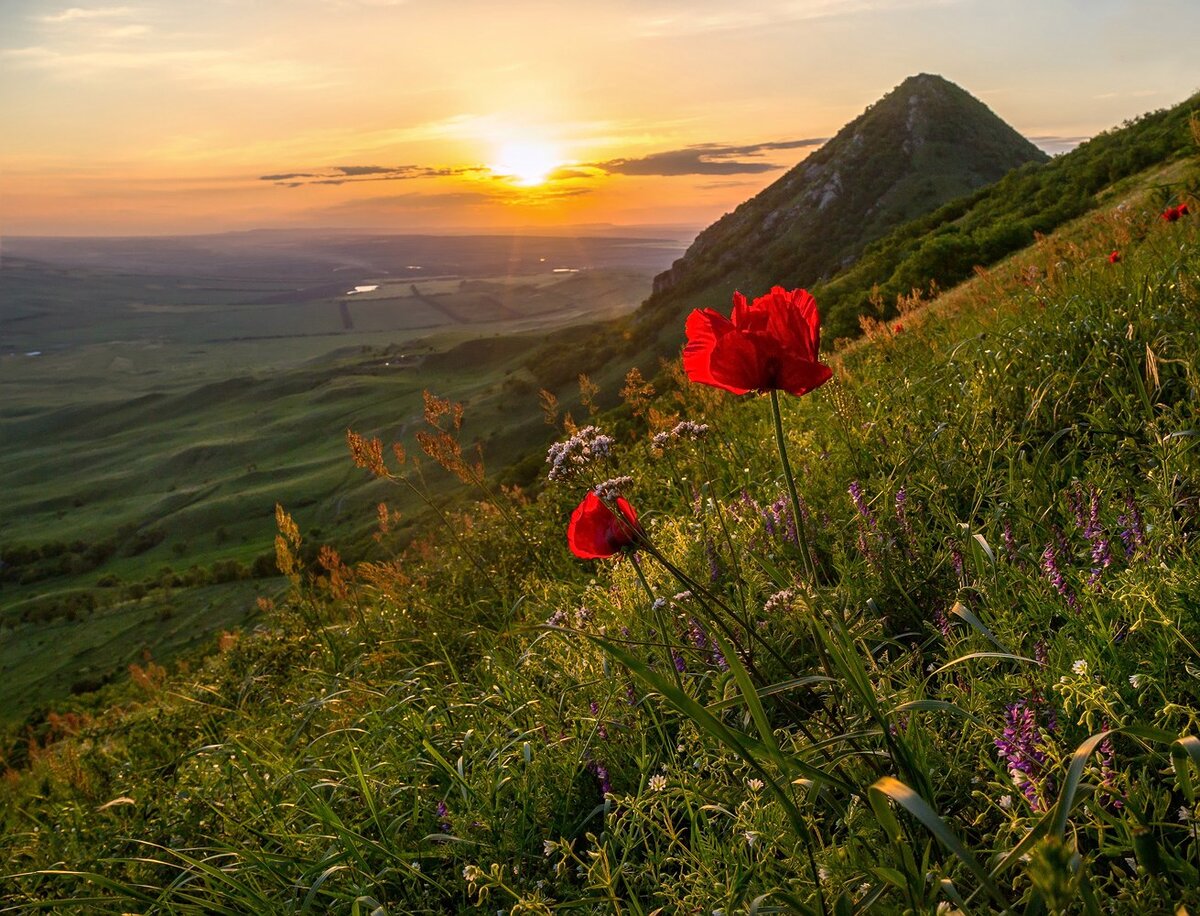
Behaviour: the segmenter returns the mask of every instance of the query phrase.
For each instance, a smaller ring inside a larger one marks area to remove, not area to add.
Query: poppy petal
[[[807,360],[816,360],[819,349],[819,319],[815,299],[804,289],[787,291],[778,286],[773,288],[770,295],[772,302],[768,331],[791,356]]]
[[[599,559],[612,556],[617,550],[610,545],[608,536],[613,520],[612,513],[594,493],[590,491],[572,514],[567,531],[568,545],[573,554],[584,559]]]
[[[832,370],[824,364],[814,361],[791,359],[782,364],[775,382],[776,387],[796,396],[802,396],[827,382],[832,376]]]
[[[770,387],[772,381],[767,376],[764,354],[760,343],[752,335],[742,334],[740,330],[725,335],[716,342],[710,356],[709,365],[712,384],[738,394]]]
[[[713,375],[711,368],[711,356],[719,341],[734,331],[734,325],[724,316],[712,309],[695,310],[689,315],[686,325],[687,342],[683,352],[683,363],[685,372],[690,380],[723,388],[737,394],[743,394],[750,389],[739,389],[719,381]]]
[[[583,559],[601,559],[613,556],[620,550],[636,542],[641,532],[636,513],[631,505],[622,497],[617,498],[617,508],[623,518],[618,516],[592,490],[587,495],[572,514],[567,530],[568,545],[573,554]]]

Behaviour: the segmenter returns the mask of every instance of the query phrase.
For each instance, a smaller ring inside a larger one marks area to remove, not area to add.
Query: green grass
[[[427,530],[390,564],[307,564],[264,624],[156,689],[109,688],[107,709],[80,705],[39,727],[28,763],[0,786],[5,901],[12,906],[158,912],[534,913],[861,912],[1164,912],[1200,906],[1200,848],[1194,820],[1199,718],[1200,465],[1194,392],[1200,381],[1200,246],[1195,217],[1168,226],[1140,198],[1079,220],[1012,259],[837,355],[836,380],[803,399],[784,399],[784,428],[820,572],[810,584],[790,536],[768,402],[677,381],[650,400],[664,428],[679,416],[709,424],[708,437],[652,450],[649,427],[629,413],[593,418],[617,438],[612,458],[528,498],[492,493]],[[621,474],[653,545],[637,561],[577,562],[565,550],[565,519],[592,483]],[[1022,715],[1031,732],[1019,781],[996,747]],[[318,541],[302,526],[292,551],[309,556]],[[1053,554],[1063,579],[1048,576],[1045,556]]]

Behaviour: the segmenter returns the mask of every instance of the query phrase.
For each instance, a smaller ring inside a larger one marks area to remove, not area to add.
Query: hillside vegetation
[[[767,400],[688,383],[677,368],[669,385],[627,380],[618,416],[583,412],[613,440],[532,499],[519,489],[492,490],[461,441],[457,405],[427,396],[422,456],[481,486],[478,504],[448,514],[400,555],[347,566],[331,547],[318,552],[281,507],[278,559],[293,584],[288,599],[264,605],[264,626],[222,636],[217,653],[177,675],[143,665],[106,712],[64,707],[31,742],[0,791],[4,900],[13,906],[124,912],[568,913],[1161,912],[1200,907],[1200,840],[1194,815],[1200,764],[1199,464],[1195,391],[1200,383],[1200,251],[1195,214],[1165,222],[1154,194],[1142,192],[1081,219],[926,307],[908,299],[900,323],[869,325],[870,339],[834,358],[835,379],[802,399],[783,397],[783,426],[817,574],[806,575]],[[585,563],[570,557],[563,532],[569,515],[591,486],[615,477],[648,534],[638,553]],[[371,438],[350,437],[359,472],[421,488],[410,458]],[[1194,158],[1150,175],[1180,203],[1197,172]],[[393,521],[380,509],[381,538]]]

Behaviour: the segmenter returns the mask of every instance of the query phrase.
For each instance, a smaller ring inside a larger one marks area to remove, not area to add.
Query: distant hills
[[[703,231],[679,261],[657,277],[646,310],[665,319],[693,306],[726,304],[735,288],[752,295],[774,284],[810,287],[853,262],[866,245],[896,227],[997,180],[1019,166],[1047,161],[1047,156],[966,91],[937,75],[911,76],[843,128],[831,140],[767,188]]]

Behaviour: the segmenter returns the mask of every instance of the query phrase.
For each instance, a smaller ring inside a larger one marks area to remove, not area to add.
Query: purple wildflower
[[[761,511],[765,532],[772,537],[777,537],[794,544],[798,543],[797,526],[789,500],[786,495],[781,495],[770,507]],[[802,505],[801,512],[805,511]]]
[[[607,767],[603,764],[598,762],[594,762],[590,764],[590,768],[598,780],[601,793],[604,797],[612,793],[612,788]]]
[[[949,640],[952,634],[951,624],[947,615],[942,609],[939,608],[934,611],[933,617],[933,621],[943,636],[944,639]]]
[[[1041,667],[1046,667],[1049,661],[1047,644],[1044,639],[1038,639],[1035,643],[1034,649],[1035,659]]]
[[[950,551],[952,566],[960,582],[964,581],[965,577],[964,564],[964,558],[961,550],[957,543],[952,540],[948,540],[947,545]]]
[[[448,834],[452,830],[452,826],[448,819],[448,807],[444,800],[438,802],[435,810],[436,816],[439,820],[439,828],[440,832]]]
[[[610,457],[614,441],[611,437],[601,433],[597,427],[589,425],[579,430],[567,440],[552,444],[548,451],[546,461],[551,466],[548,475],[550,480],[557,481],[569,479],[593,461]]]
[[[607,740],[609,736],[604,722],[599,718],[600,714],[600,709],[597,702],[591,701],[589,705],[590,712],[597,724],[597,736],[602,740]]]
[[[670,652],[671,658],[676,671],[681,674],[686,672],[686,663],[681,653],[677,652],[673,648]]]
[[[1006,707],[1006,727],[1001,737],[994,740],[998,756],[1005,764],[1015,785],[1021,790],[1034,811],[1044,810],[1043,797],[1053,793],[1047,780],[1044,793],[1039,791],[1039,784],[1047,758],[1044,748],[1044,736],[1037,720],[1037,712],[1022,699]]]
[[[1019,559],[1011,519],[1005,518],[1003,523],[1002,532],[1002,541],[1006,556],[1009,561],[1015,565],[1019,563]]]
[[[1054,532],[1055,538],[1047,544],[1042,556],[1042,566],[1048,580],[1065,599],[1069,607],[1075,610],[1078,606],[1077,599],[1067,582],[1061,568],[1058,542],[1061,537],[1061,532],[1056,528]]]
[[[1113,788],[1116,774],[1114,767],[1115,753],[1110,734],[1104,738],[1099,745],[1098,752],[1100,759],[1100,778],[1101,786],[1110,790]],[[1113,807],[1119,809],[1123,807],[1122,801],[1110,792],[1102,793],[1110,799]],[[1110,729],[1110,724],[1106,719],[1102,724],[1102,729],[1106,730]]]
[[[1066,492],[1066,496],[1068,504],[1077,526],[1081,530],[1085,530],[1088,526],[1088,514],[1084,506],[1083,494],[1080,486],[1077,484]]]
[[[874,528],[876,524],[874,516],[866,500],[860,483],[856,479],[849,484],[848,491],[860,516],[869,527]]]
[[[1143,518],[1131,494],[1126,494],[1124,501],[1126,511],[1118,516],[1118,524],[1122,527],[1119,533],[1122,540],[1127,558],[1131,559],[1140,547],[1145,546],[1146,540]]]
[[[638,701],[636,690],[633,683],[631,681],[626,688],[626,700],[629,706],[636,706]]]
[[[719,581],[722,571],[716,546],[711,538],[706,538],[705,545],[705,551],[709,566],[709,574],[710,584],[715,584]]]

